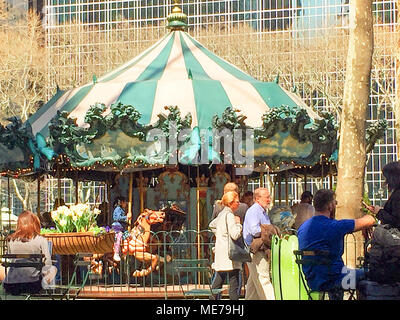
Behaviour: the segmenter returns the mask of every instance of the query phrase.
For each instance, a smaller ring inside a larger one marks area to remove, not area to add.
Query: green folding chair
[[[212,289],[211,279],[212,277],[211,269],[209,265],[209,259],[176,259],[171,262],[175,265],[173,267],[177,276],[179,283],[180,288],[183,295],[185,299],[208,298],[212,295],[220,294],[224,289]],[[194,283],[189,283],[191,279]]]
[[[57,285],[52,289],[48,289],[51,291],[51,295],[53,299],[68,300],[75,300],[81,292],[85,286],[88,280],[93,276],[98,276],[91,272],[90,266],[91,264],[91,258],[93,257],[93,253],[76,253],[73,261],[74,269],[71,277],[67,285]],[[81,266],[87,269],[83,271],[83,276],[80,283],[78,283],[78,274],[81,270]]]
[[[44,265],[44,254],[2,254],[1,257],[1,265],[5,268],[7,276],[9,268],[21,268],[32,267],[36,269],[41,272]],[[27,292],[23,292],[18,295],[13,295],[6,292],[2,283],[1,288],[1,293],[2,299],[7,300],[30,300],[34,299],[45,298],[49,299],[50,297],[46,290],[42,290],[38,293],[34,294]]]
[[[302,268],[303,265],[319,265],[324,264],[326,265],[330,263],[330,261],[327,257],[329,256],[329,252],[322,250],[314,250],[316,251],[308,250],[294,250],[293,252],[296,257],[296,262],[299,268],[299,272],[301,280],[301,282],[304,287],[307,294],[308,300],[324,300],[325,296],[325,292],[315,291],[311,290],[306,281]],[[312,257],[318,257],[318,259],[312,259]]]

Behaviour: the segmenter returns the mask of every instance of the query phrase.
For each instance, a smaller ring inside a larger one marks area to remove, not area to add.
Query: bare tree
[[[18,116],[24,121],[28,118],[30,114],[36,111],[45,98],[45,54],[42,29],[39,16],[31,11],[27,14],[26,18],[21,18],[17,19],[15,14],[12,10],[8,10],[4,0],[0,4],[0,19],[13,22],[3,24],[0,30],[0,110],[1,120],[11,116]],[[12,184],[15,190],[15,193],[23,205],[24,209],[33,209],[30,200],[30,195],[35,189],[28,182],[22,181],[17,181],[13,179]]]
[[[26,21],[23,19],[17,22],[13,25],[0,29],[0,66],[0,111],[3,117],[12,115],[19,116],[24,121],[35,111],[44,100],[45,86],[45,51],[43,47],[43,33],[39,16],[31,11],[27,15]]]
[[[370,0],[350,0],[350,35],[347,59],[346,78],[344,92],[343,107],[341,119],[337,187],[336,193],[338,203],[336,215],[338,219],[349,218],[358,218],[362,215],[361,205],[364,189],[364,181],[366,157],[366,118],[368,105],[370,94],[370,80],[373,50],[373,27],[372,4]]]

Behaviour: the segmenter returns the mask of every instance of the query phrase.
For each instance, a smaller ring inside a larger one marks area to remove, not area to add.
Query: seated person
[[[304,265],[302,267],[307,283],[311,290],[316,291],[327,291],[330,300],[339,300],[343,299],[343,289],[355,289],[356,283],[365,277],[362,269],[350,270],[345,267],[342,258],[344,250],[344,236],[348,234],[368,228],[375,224],[375,220],[370,214],[357,219],[351,219],[335,220],[336,201],[334,192],[331,190],[323,189],[317,191],[314,198],[315,215],[303,223],[298,230],[299,250],[324,250],[329,251],[331,264],[325,265],[321,264],[315,265]],[[348,287],[349,283],[355,287]]]
[[[15,232],[7,237],[7,246],[9,254],[44,254],[45,258],[45,265],[41,271],[34,267],[21,267],[19,268],[11,267],[7,270],[3,285],[7,294],[18,295],[22,293],[39,293],[42,288],[48,286],[53,280],[56,274],[57,270],[52,264],[47,239],[40,235],[40,220],[36,215],[29,211],[23,211],[18,217],[17,224],[17,228]]]
[[[41,214],[40,223],[41,221],[41,228],[45,228],[48,229],[52,228],[56,228],[56,225],[52,218],[51,213],[49,212],[45,212]]]

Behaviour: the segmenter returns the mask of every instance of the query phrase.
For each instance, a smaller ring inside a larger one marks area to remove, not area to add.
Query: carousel
[[[142,263],[139,269],[131,270],[130,277],[141,278],[154,274],[167,257],[174,258],[174,250],[160,252],[149,249],[150,235],[159,232],[173,232],[180,237],[185,232],[194,231],[193,235],[180,242],[178,251],[187,258],[209,257],[213,238],[208,235],[198,236],[208,228],[214,202],[222,196],[224,184],[235,181],[243,192],[247,189],[248,180],[259,177],[260,185],[264,185],[264,175],[273,176],[274,195],[288,203],[288,178],[293,177],[332,177],[336,172],[338,141],[337,123],[331,114],[316,112],[305,104],[296,93],[283,88],[278,82],[261,82],[214,54],[187,33],[187,17],[176,2],[168,19],[166,35],[145,51],[123,65],[83,86],[64,91],[58,89],[54,96],[24,123],[17,118],[9,118],[10,124],[0,127],[0,170],[3,177],[36,180],[39,188],[44,175],[50,175],[58,179],[71,178],[76,184],[80,181],[103,181],[106,186],[107,211],[106,224],[111,224],[112,203],[117,196],[124,196],[128,200],[129,234],[124,240],[123,253],[134,257]],[[114,235],[112,231],[95,234],[87,227],[72,226],[67,232],[45,233],[46,237],[53,242],[53,254],[69,255],[79,252],[91,252],[101,256],[109,254],[113,251]],[[369,143],[373,145],[378,138],[383,125],[369,128]],[[88,213],[93,221],[94,210],[86,209]],[[189,251],[182,243],[195,246]],[[172,241],[163,236],[163,245]],[[57,195],[61,198],[60,182]],[[281,182],[286,184],[282,193]],[[76,206],[80,205],[76,194]],[[42,211],[38,204],[38,215]]]

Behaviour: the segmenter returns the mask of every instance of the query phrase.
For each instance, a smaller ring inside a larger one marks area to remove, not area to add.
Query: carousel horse
[[[186,212],[185,212],[181,209],[179,207],[176,203],[172,203],[174,204],[166,206],[160,210],[165,212],[165,218],[162,224],[156,224],[151,226],[151,231],[153,232],[166,231],[172,231],[181,230],[183,225],[186,221]]]
[[[186,220],[186,212],[182,211],[175,203],[161,209],[160,211],[155,211],[147,209],[141,214],[139,216],[134,224],[129,236],[122,244],[122,252],[125,256],[128,252],[133,255],[139,260],[151,261],[152,263],[148,273],[143,270],[135,273],[135,276],[144,276],[157,268],[158,256],[150,250],[160,246],[161,244],[158,237],[150,237],[151,232],[155,233],[164,231],[166,232],[178,230],[181,230]],[[111,273],[113,267],[119,273],[118,263],[112,260],[112,253],[101,255],[92,261],[92,272],[102,274],[103,270],[103,262],[101,259],[107,262],[108,268],[108,272]],[[165,259],[168,263],[170,259],[168,255]],[[165,262],[163,257],[159,257],[161,262]]]
[[[156,211],[148,209],[145,209],[138,217],[134,224],[129,236],[127,239],[123,240],[122,249],[123,256],[128,254],[132,255],[141,262],[151,262],[150,266],[147,269],[137,270],[131,275],[134,277],[143,277],[158,269],[157,265],[159,260],[163,261],[163,259],[157,255],[149,252],[149,243],[151,232],[151,226],[157,223],[163,223],[165,218],[165,211]]]

